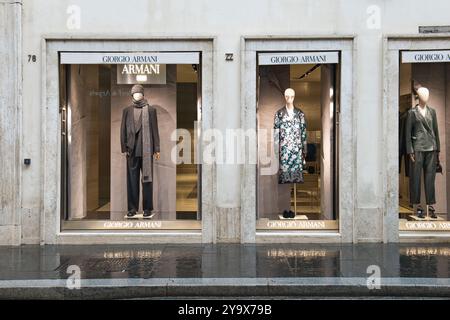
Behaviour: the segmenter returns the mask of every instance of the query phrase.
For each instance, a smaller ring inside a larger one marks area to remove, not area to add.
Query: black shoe
[[[288,210],[284,210],[283,213],[283,218],[290,218],[290,212]]]
[[[136,211],[130,211],[127,213],[127,217],[134,217],[136,215]]]
[[[422,218],[421,219],[425,218],[424,213],[424,209],[423,211],[422,207],[418,207],[417,210],[417,214],[418,218]]]
[[[153,213],[149,210],[144,210],[143,217],[150,217],[152,214]]]
[[[428,208],[431,213],[430,217],[434,219],[437,219],[438,218],[435,212],[435,210],[433,206],[429,206]]]
[[[295,218],[296,214],[291,210],[289,212],[290,215],[289,218]]]

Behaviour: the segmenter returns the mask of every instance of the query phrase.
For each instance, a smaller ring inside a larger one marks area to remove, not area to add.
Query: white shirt
[[[418,107],[418,109],[420,113],[421,113],[424,118],[426,117],[427,109],[427,107],[426,106],[422,108],[419,104]]]

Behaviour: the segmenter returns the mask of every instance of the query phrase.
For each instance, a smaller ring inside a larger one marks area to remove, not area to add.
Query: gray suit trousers
[[[421,181],[422,171],[424,174],[424,181],[426,200],[426,205],[432,205],[436,203],[435,196],[435,180],[436,172],[437,156],[436,151],[414,151],[415,158],[415,162],[411,161],[410,172],[410,200],[412,204],[419,204],[421,195]]]

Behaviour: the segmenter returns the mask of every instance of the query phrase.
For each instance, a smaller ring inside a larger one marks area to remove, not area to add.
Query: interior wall
[[[446,90],[445,92],[446,96],[446,101],[445,124],[445,128],[450,128],[450,63],[445,64],[446,71],[445,69],[446,81]],[[443,166],[443,170],[446,177],[446,188],[447,210],[447,220],[450,220],[450,213],[448,210],[450,207],[450,169],[446,162],[442,162]],[[446,143],[445,149],[441,145],[442,149],[441,153],[444,154],[446,159],[450,159],[450,143]],[[450,130],[445,129],[445,133],[446,141],[450,141]],[[440,129],[443,130],[443,128]]]
[[[99,68],[99,90],[102,94],[99,98],[99,163],[99,205],[101,206],[109,204],[110,200],[110,179],[111,167],[110,165],[111,161],[110,157],[111,151],[111,96],[110,92],[111,84],[111,75],[110,66],[102,65]]]
[[[411,94],[411,81],[412,77],[411,74],[412,70],[411,68],[412,64],[408,63],[401,63],[400,66],[400,95]]]
[[[307,124],[308,138],[307,137],[309,143],[313,138],[314,132],[320,132],[322,124],[321,121],[321,106],[320,101],[321,89],[321,66],[317,68],[308,75],[302,79],[297,79],[312,69],[316,65],[310,64],[304,64],[300,65],[290,65],[291,75],[290,86],[296,91],[296,106],[300,108],[304,113]]]
[[[84,80],[87,86],[86,99],[88,100],[86,105],[87,113],[87,120],[86,145],[87,149],[86,156],[86,175],[87,188],[86,192],[87,202],[87,212],[95,211],[100,206],[99,199],[99,166],[101,165],[100,158],[100,127],[103,120],[99,118],[100,112],[98,95],[91,94],[97,90],[98,90],[99,68],[98,66],[94,66],[95,73],[87,76]]]
[[[194,130],[194,125],[197,118],[197,82],[179,82],[178,76],[177,85],[177,129],[185,129],[189,131],[191,135],[190,150],[189,156],[191,160],[190,164],[185,163],[177,165],[177,202],[176,211],[179,212],[178,218],[188,218],[197,217],[198,207],[199,188],[198,165],[194,163],[196,156],[196,145],[194,137],[196,133]],[[183,156],[185,156],[187,150],[183,150]]]
[[[171,159],[171,154],[172,150],[175,146],[175,141],[171,141],[171,134],[176,128],[176,65],[167,65],[167,80],[166,85],[144,85],[145,91],[144,95],[151,105],[155,107],[157,112],[161,151],[161,156],[160,160],[154,160],[153,183],[153,197],[154,209],[157,214],[154,219],[173,220],[176,218],[176,165]],[[126,165],[126,156],[121,153],[120,144],[120,130],[122,110],[132,103],[130,92],[132,85],[118,85],[116,79],[116,69],[112,67],[112,81],[111,90],[112,94],[111,103],[111,219],[116,220],[122,220],[127,210]],[[140,198],[139,210],[142,210],[142,195]]]
[[[260,78],[258,108],[257,112],[258,130],[266,130],[268,137],[271,135],[274,123],[274,116],[277,110],[285,105],[284,90],[290,86],[290,70],[289,65],[282,65],[280,66],[259,66]],[[286,209],[290,209],[291,193],[292,184],[278,184],[278,170],[270,175],[260,174],[263,167],[259,165],[257,175],[258,218],[265,218],[278,219],[277,215]],[[264,144],[259,139],[258,148],[258,159],[267,158],[270,154],[272,163],[278,163],[279,160],[274,156],[274,147],[271,142]],[[297,101],[293,102],[297,105]]]
[[[430,98],[428,104],[436,110],[438,122],[441,150],[446,150],[446,100],[447,102],[446,93],[447,86],[446,81],[446,68],[444,64],[438,63],[416,63],[412,65],[412,78],[419,82],[423,86],[428,88],[430,92]],[[447,213],[447,175],[436,174],[435,188],[436,190],[436,205],[433,207],[436,209],[436,213]],[[447,156],[446,152],[440,152],[440,160],[444,168],[448,167],[446,162]],[[421,198],[423,207],[426,207],[423,183],[423,177],[422,180],[422,194]]]
[[[98,100],[95,95],[90,94],[91,91],[98,89],[98,66],[94,65],[70,65],[71,69],[69,83],[70,88],[68,100],[69,104],[69,112],[68,119],[70,116],[69,131],[68,155],[69,163],[68,167],[69,177],[68,181],[69,191],[69,218],[74,219],[79,219],[85,217],[88,209],[95,208],[98,204],[98,140],[94,138],[98,135]]]
[[[320,155],[321,169],[320,173],[321,207],[321,218],[327,220],[333,219],[333,147],[334,140],[333,135],[334,107],[332,97],[335,94],[334,89],[334,71],[333,66],[323,65],[321,68],[321,112],[321,150]],[[330,92],[332,88],[334,92]]]
[[[413,98],[413,94],[411,88],[412,71],[411,64],[407,63],[400,63],[400,90],[399,111],[399,115],[401,115],[412,107],[414,103]],[[403,157],[400,166],[399,185],[399,189],[400,205],[407,206],[409,203],[410,194],[409,196],[409,178],[406,173],[405,163],[405,159]]]

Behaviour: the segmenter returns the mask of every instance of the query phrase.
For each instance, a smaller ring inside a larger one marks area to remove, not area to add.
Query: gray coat
[[[122,153],[127,152],[136,156],[142,156],[142,130],[141,132],[142,125],[135,129],[134,116],[134,106],[130,105],[123,110],[121,125],[120,142],[121,140],[121,149]],[[156,152],[160,152],[160,142],[157,118],[157,113],[155,108],[149,105],[149,114],[150,146],[150,155]],[[140,120],[140,124],[142,124],[142,114]]]
[[[407,116],[405,127],[406,154],[410,154],[416,151],[420,152],[427,151],[440,151],[440,144],[438,126],[436,112],[433,108],[426,106],[427,110],[426,116],[424,118],[416,106],[410,109]]]

